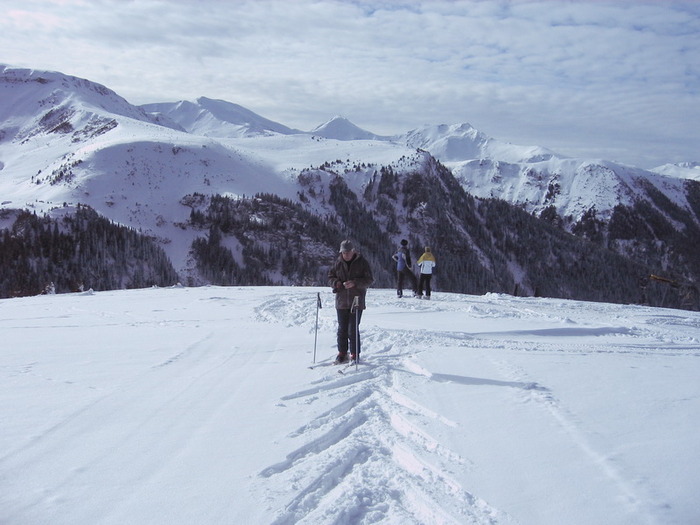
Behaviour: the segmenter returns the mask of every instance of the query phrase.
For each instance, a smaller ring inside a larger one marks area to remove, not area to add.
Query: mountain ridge
[[[106,87],[70,76],[4,67],[0,76],[2,126],[0,130],[0,185],[3,209],[26,208],[49,214],[87,204],[107,218],[138,230],[160,242],[183,278],[194,284],[203,282],[191,246],[220,220],[193,221],[192,214],[203,214],[212,203],[208,194],[247,201],[259,194],[275,195],[299,203],[318,214],[341,217],[342,202],[332,197],[339,192],[362,208],[370,197],[376,217],[364,217],[363,229],[373,221],[387,232],[369,228],[389,246],[374,244],[377,250],[387,249],[402,236],[411,237],[414,245],[434,241],[426,228],[426,206],[455,206],[447,201],[463,199],[454,192],[464,191],[483,199],[503,198],[525,211],[604,247],[662,264],[664,256],[655,254],[653,246],[659,235],[668,237],[673,229],[692,238],[699,214],[692,182],[610,162],[561,158],[546,148],[509,145],[488,137],[468,124],[425,126],[396,137],[381,137],[361,129],[342,117],[335,117],[310,132],[298,132],[232,103],[200,97],[197,104],[174,103],[134,107]],[[626,217],[638,202],[646,202],[644,223],[633,226],[646,236],[651,227],[652,235],[642,249],[619,242],[607,230],[617,217]],[[229,251],[236,264],[257,264],[250,251],[255,245],[255,223],[248,222],[249,234],[235,238],[224,232],[220,248]],[[488,242],[478,249],[490,254],[473,263],[489,267],[489,257],[509,257],[494,250],[494,233],[484,231],[481,240],[474,240],[474,232],[459,237],[470,243]],[[444,163],[459,186],[440,194],[443,202],[430,200],[431,184],[444,184],[445,176],[431,159]],[[497,285],[502,292],[518,284],[529,293],[535,293],[532,277],[518,277],[515,263],[507,271],[511,277]],[[696,280],[700,270],[681,259],[664,263],[682,278]],[[455,207],[448,216],[431,218],[445,221],[484,220],[476,207],[471,220]],[[319,240],[306,239],[302,245],[316,254],[323,250]],[[482,287],[495,286],[498,280],[489,268]],[[269,279],[289,279],[270,266]],[[336,235],[358,235],[337,226]],[[385,273],[382,283],[391,283],[390,273]],[[199,135],[188,132],[187,126],[199,129]],[[278,219],[260,216],[263,224]],[[0,229],[11,221],[0,217]],[[465,224],[455,231],[474,228]],[[658,227],[659,220],[671,226]]]

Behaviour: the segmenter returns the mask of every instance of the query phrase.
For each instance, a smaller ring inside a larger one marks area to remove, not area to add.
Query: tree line
[[[36,295],[45,292],[63,293],[90,289],[103,290],[173,285],[178,282],[177,274],[162,248],[150,238],[132,229],[115,224],[101,216],[90,207],[79,205],[75,211],[60,218],[41,216],[29,211],[5,210],[4,213],[17,215],[11,227],[0,231],[0,298]]]
[[[199,271],[215,284],[257,284],[324,285],[327,268],[337,256],[337,246],[344,237],[354,240],[372,266],[377,287],[392,287],[396,284],[392,256],[402,238],[408,238],[414,260],[421,254],[425,246],[430,246],[439,260],[434,283],[437,290],[479,294],[491,292],[622,303],[644,303],[678,307],[666,291],[647,286],[644,279],[654,270],[646,260],[621,253],[608,243],[609,235],[596,225],[585,224],[580,227],[588,233],[575,235],[502,200],[476,198],[466,192],[448,169],[429,156],[424,163],[411,172],[386,166],[374,171],[361,191],[350,189],[343,175],[322,170],[305,170],[299,178],[303,193],[297,202],[270,194],[233,199],[217,195],[192,201],[208,204],[192,210],[191,224],[206,233],[193,244]]]
[[[392,256],[402,238],[408,239],[414,261],[428,245],[439,260],[433,284],[436,291],[482,294],[489,292],[676,307],[697,308],[697,288],[692,288],[700,275],[700,253],[697,249],[700,184],[689,184],[687,197],[696,218],[650,187],[650,201],[640,201],[631,207],[617,206],[608,222],[599,220],[593,208],[568,233],[563,226],[568,221],[549,209],[540,219],[500,199],[479,199],[467,193],[446,167],[426,153],[410,168],[363,166],[367,182],[360,188],[348,186],[345,174],[322,169],[307,169],[299,174],[299,199],[291,200],[267,192],[248,197],[193,194],[182,199],[192,210],[186,227],[201,232],[191,245],[199,282],[223,285],[325,285],[327,270],[337,256],[340,240],[352,239],[372,265],[376,287],[391,288],[396,283]],[[88,207],[80,206],[72,213],[62,212],[62,218],[40,217],[29,211],[16,211],[13,226],[0,231],[0,297],[38,294],[47,289],[63,292],[92,288],[100,290],[172,285],[179,279],[162,248],[152,239],[132,229],[113,224]],[[671,279],[648,279],[665,271]]]

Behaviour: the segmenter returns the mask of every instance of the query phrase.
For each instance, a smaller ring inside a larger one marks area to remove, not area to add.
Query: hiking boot
[[[346,363],[348,362],[348,357],[347,353],[339,353],[335,361],[334,362],[335,365]]]

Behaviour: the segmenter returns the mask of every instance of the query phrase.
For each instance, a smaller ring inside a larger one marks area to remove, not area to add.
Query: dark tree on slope
[[[307,211],[299,204],[272,194],[259,194],[252,198],[233,199],[217,195],[211,197],[207,207],[191,216],[197,218],[196,225],[210,227],[209,238],[199,238],[193,242],[193,252],[202,276],[214,284],[231,284],[264,285],[274,284],[317,285],[325,281],[324,267],[329,265],[335,255],[330,247],[339,243],[343,233],[334,218],[317,216]],[[225,238],[233,238],[241,247],[241,262],[237,263],[230,249],[222,244]]]
[[[243,272],[230,251],[221,245],[222,234],[219,225],[212,225],[209,230],[209,234],[207,238],[199,238],[194,240],[192,244],[193,253],[197,262],[197,267],[203,277],[214,284],[221,285],[238,285],[243,284]]]
[[[650,272],[645,264],[615,252],[599,240],[607,235],[606,226],[592,209],[581,227],[581,233],[594,240],[582,239],[503,201],[495,199],[479,200],[466,193],[448,169],[426,154],[413,172],[399,171],[389,167],[380,168],[356,194],[346,183],[344,176],[320,170],[308,170],[303,174],[308,187],[303,202],[297,203],[271,195],[258,195],[251,199],[229,199],[214,195],[206,207],[192,213],[192,223],[198,227],[218,226],[223,236],[219,243],[201,238],[194,246],[199,262],[212,281],[233,257],[203,256],[200,250],[227,251],[233,240],[240,250],[238,276],[232,283],[257,284],[262,281],[283,284],[324,285],[327,268],[337,256],[337,244],[342,237],[355,240],[373,267],[377,287],[394,287],[395,278],[391,256],[400,238],[409,238],[415,259],[425,245],[431,246],[438,257],[438,272],[434,281],[436,290],[481,294],[489,292],[526,294],[586,300],[635,303],[644,300],[658,305],[658,297],[653,290],[640,288],[640,280]],[[636,228],[635,217],[619,215],[618,226],[621,233]],[[644,226],[651,236],[663,226],[651,227],[647,218]],[[312,210],[324,209],[323,215],[316,215]]]
[[[497,199],[478,200],[467,194],[446,168],[432,159],[420,170],[402,176],[397,206],[403,212],[401,220],[409,227],[414,246],[430,245],[439,258],[436,283],[441,290],[475,293],[497,292],[510,293],[516,290],[530,294],[601,301],[636,302],[642,298],[638,280],[647,270],[641,265],[594,244],[576,237],[531,216],[519,208]]]
[[[177,283],[177,275],[163,250],[151,239],[129,228],[116,225],[100,216],[89,207],[79,206],[74,215],[67,215],[60,220],[47,217],[40,217],[28,211],[19,211],[12,227],[1,232],[0,239],[0,297],[36,295],[41,292],[52,282],[56,292],[61,293],[91,288],[98,290],[133,288],[171,285]]]
[[[341,235],[335,241],[339,238],[350,238],[355,240],[361,248],[363,253],[372,267],[376,286],[386,287],[392,285],[394,279],[392,269],[391,258],[393,243],[387,231],[381,228],[376,219],[377,215],[367,207],[366,203],[360,201],[357,195],[349,189],[342,177],[338,176],[331,181],[329,203],[334,207],[337,214]],[[393,174],[386,176],[392,178]]]
[[[572,232],[593,242],[598,246],[606,248],[635,263],[641,274],[638,278],[645,304],[698,309],[700,305],[684,298],[682,294],[669,293],[666,285],[657,285],[658,281],[651,281],[652,285],[645,285],[651,275],[659,275],[676,283],[681,289],[694,290],[700,287],[700,250],[696,249],[700,241],[700,181],[684,181],[684,187],[688,208],[681,207],[663,193],[647,179],[638,178],[635,183],[646,191],[631,206],[619,204],[613,208],[610,219],[606,221],[598,219],[594,209],[585,214],[580,221],[573,224]],[[566,222],[556,215],[556,211],[550,208],[540,216],[563,229]]]

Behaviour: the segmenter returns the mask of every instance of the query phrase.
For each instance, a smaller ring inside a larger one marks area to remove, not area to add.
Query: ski
[[[330,361],[329,362],[325,362],[314,364],[307,367],[312,370],[316,368],[330,366],[334,366],[335,364],[334,362]]]
[[[360,363],[359,362],[359,361],[352,360],[344,365],[341,369],[338,370],[338,373],[343,374],[345,374],[345,371],[349,369],[350,367],[355,366]]]
[[[336,363],[331,361],[318,363],[308,366],[308,369],[312,369],[311,370],[322,367],[335,366],[339,366],[338,373],[344,374],[346,370],[353,366],[356,366],[360,361],[351,360],[343,363]]]
[[[348,361],[341,363],[337,363],[334,361],[324,361],[322,362],[316,363],[308,366],[309,369],[313,369],[321,367],[336,366],[347,365],[350,363],[354,363],[354,361]]]

